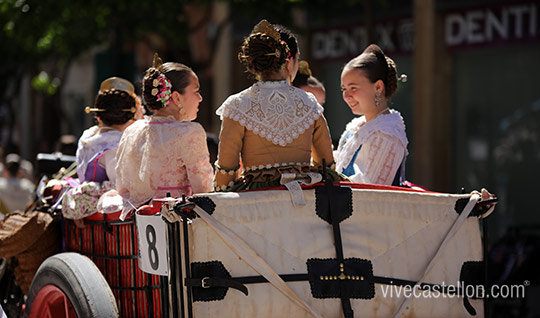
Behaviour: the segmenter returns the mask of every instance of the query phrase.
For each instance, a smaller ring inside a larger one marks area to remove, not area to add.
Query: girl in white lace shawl
[[[168,192],[174,197],[195,193],[208,192],[212,189],[213,170],[210,163],[205,131],[200,124],[192,121],[196,118],[199,104],[202,100],[199,90],[198,76],[188,67],[182,64],[170,62],[163,64],[156,53],[154,60],[154,66],[146,71],[143,81],[142,94],[147,107],[154,113],[150,116],[146,116],[131,126],[124,132],[118,149],[116,170],[117,178],[116,186],[119,193],[124,199],[124,209],[121,218],[125,217],[128,211],[155,197],[165,197]]]
[[[250,87],[229,97],[216,112],[222,118],[215,181],[215,191],[234,191],[275,186],[299,179],[311,178],[309,173],[321,169],[323,161],[330,166],[333,162],[330,134],[323,112],[314,95],[291,85],[298,70],[299,51],[295,36],[288,30],[281,26],[275,26],[262,19],[244,41],[238,58],[258,81]],[[240,161],[244,166],[240,169]]]
[[[404,162],[407,155],[407,139],[403,120],[399,112],[388,108],[388,101],[396,90],[398,80],[396,66],[392,59],[386,56],[377,45],[369,45],[363,53],[347,63],[342,71],[341,80],[343,98],[354,114],[363,116],[352,120],[347,126],[339,141],[338,149],[334,153],[336,160],[336,170],[348,176],[355,182],[391,185],[400,185],[404,177]],[[400,78],[403,82],[406,78],[403,74]]]

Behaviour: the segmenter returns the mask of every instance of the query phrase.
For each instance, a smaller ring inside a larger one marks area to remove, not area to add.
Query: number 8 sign
[[[139,268],[143,271],[150,274],[166,276],[168,275],[168,263],[166,247],[167,247],[166,238],[166,225],[161,216],[162,215],[143,215],[136,212],[137,233],[139,248]]]

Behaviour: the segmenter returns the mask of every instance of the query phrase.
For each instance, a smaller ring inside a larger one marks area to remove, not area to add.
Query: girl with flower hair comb
[[[313,95],[291,85],[298,70],[299,51],[295,36],[285,28],[262,20],[245,39],[238,57],[240,61],[257,80],[255,84],[243,91],[228,98],[216,112],[222,120],[215,180],[215,191],[233,191],[273,186],[283,184],[290,188],[299,188],[298,183],[312,183],[320,180],[323,161],[330,167],[333,163],[332,146],[328,127],[321,107]],[[245,170],[240,171],[240,158]]]
[[[200,124],[192,121],[197,117],[198,107],[202,99],[199,90],[199,81],[197,75],[186,65],[170,62],[163,64],[156,53],[153,66],[146,71],[142,85],[142,95],[146,105],[153,113],[126,129],[121,139],[117,155],[117,189],[129,206],[124,205],[123,218],[131,208],[142,204],[155,197],[165,197],[168,192],[174,197],[196,193],[209,192],[212,187],[213,170],[209,160],[209,154],[206,141],[206,133]]]

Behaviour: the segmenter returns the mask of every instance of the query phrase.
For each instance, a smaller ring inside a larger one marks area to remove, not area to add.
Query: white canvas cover
[[[357,258],[370,260],[373,265],[373,275],[415,281],[422,277],[425,269],[459,215],[455,210],[456,201],[463,198],[468,199],[470,195],[410,192],[389,190],[353,189],[353,215],[340,223],[345,258]],[[307,204],[302,207],[293,207],[289,193],[285,190],[258,191],[235,193],[220,193],[204,194],[216,204],[212,217],[235,233],[246,243],[279,274],[307,274],[306,260],[312,258],[336,258],[332,226],[317,216],[315,212],[315,190],[303,190]],[[269,283],[246,284],[249,291],[248,297],[236,290],[230,288],[223,300],[193,303],[194,317],[311,317],[309,313]],[[450,240],[424,281],[431,283],[457,286],[463,262],[483,260],[478,218],[469,217]],[[221,261],[233,277],[260,276],[256,271],[227,246],[221,237],[201,218],[197,218],[189,225],[190,262]],[[413,297],[403,312],[403,317],[470,317],[464,307],[462,298],[441,293],[438,298]],[[404,299],[403,295],[396,295],[397,288],[390,297],[391,286],[375,284],[375,297],[369,300],[351,299],[355,317],[391,317],[397,311]],[[287,283],[297,296],[322,317],[343,317],[340,299],[317,299],[312,296],[309,281]],[[482,300],[470,300],[479,317],[483,316]],[[385,298],[383,288],[388,288]]]

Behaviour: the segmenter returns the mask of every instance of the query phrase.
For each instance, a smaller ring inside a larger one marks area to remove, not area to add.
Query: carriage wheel
[[[23,317],[64,317],[68,318],[75,317],[118,317],[118,311],[114,296],[107,282],[93,262],[85,256],[75,253],[62,253],[50,257],[41,264],[31,284]]]

